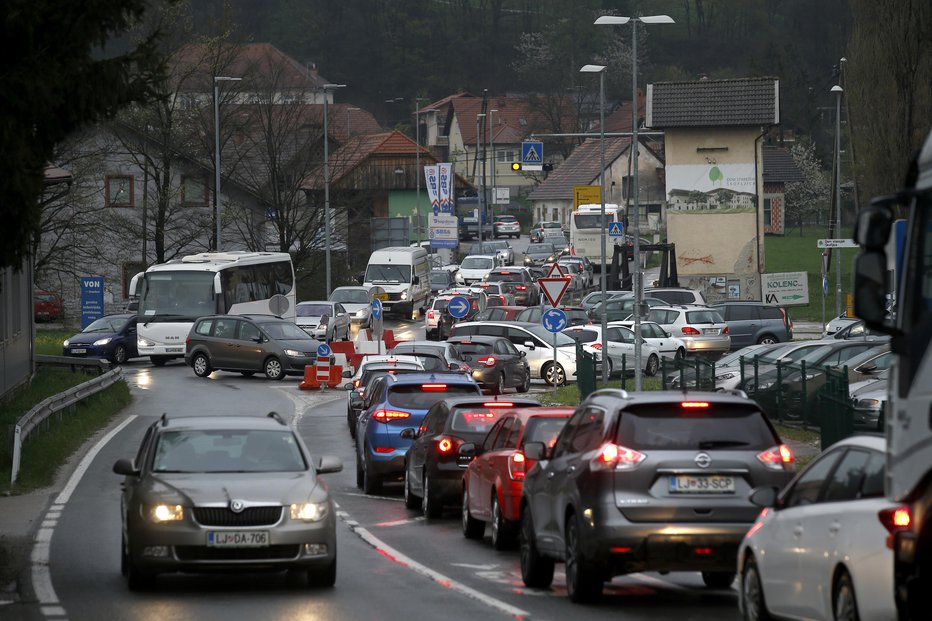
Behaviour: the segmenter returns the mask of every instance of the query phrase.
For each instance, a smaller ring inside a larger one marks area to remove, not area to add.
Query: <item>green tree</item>
[[[0,160],[4,173],[0,178],[0,200],[4,206],[4,223],[0,230],[0,267],[19,266],[30,250],[41,225],[41,200],[44,184],[44,168],[53,158],[56,146],[81,126],[110,117],[127,104],[146,101],[154,97],[156,85],[164,74],[163,62],[157,52],[157,30],[124,54],[108,55],[106,44],[141,20],[149,3],[145,0],[87,0],[83,2],[68,2],[61,0],[7,0],[4,4],[1,35],[6,51],[0,59],[0,150]]]

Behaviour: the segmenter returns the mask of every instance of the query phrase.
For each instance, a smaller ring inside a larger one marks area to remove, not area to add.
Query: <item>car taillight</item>
[[[889,534],[886,540],[886,546],[893,550],[894,538],[897,532],[909,529],[912,522],[911,513],[909,507],[902,506],[900,507],[890,508],[879,511],[878,516],[879,520],[887,530]]]
[[[786,445],[781,444],[762,452],[757,455],[757,459],[768,468],[774,470],[778,470],[793,471],[795,466],[795,458],[791,449]]]
[[[509,408],[514,407],[514,402],[494,401],[490,402],[483,403],[483,407],[490,408]]]
[[[486,367],[494,367],[496,363],[496,358],[493,356],[487,356],[489,357],[478,358],[478,362],[484,363]]]
[[[501,222],[495,222],[494,224],[497,226],[501,226],[505,223]]]
[[[424,391],[444,391],[448,388],[446,384],[423,384],[420,388]]]
[[[681,402],[681,408],[708,408],[710,404],[708,402],[690,401]]]
[[[722,334],[729,334],[730,330],[729,326],[724,326],[726,327],[722,330]]]
[[[432,320],[436,318],[436,315],[434,310],[428,310],[427,314],[427,318]]]
[[[527,290],[527,286],[525,285],[517,285],[516,288],[516,290],[521,291]]]
[[[523,453],[519,451],[512,454],[508,461],[508,467],[509,477],[513,480],[524,480],[526,472],[526,459]]]
[[[685,335],[698,335],[700,334],[699,330],[690,326],[683,326],[685,327],[681,328],[681,332]]]
[[[353,381],[354,387],[354,388],[358,388],[361,382],[361,379],[357,379]]]
[[[380,422],[386,422],[390,420],[396,420],[407,419],[412,415],[408,412],[382,409],[377,411],[371,416],[376,420]]]
[[[598,454],[591,462],[591,468],[594,470],[630,470],[636,468],[646,457],[646,455],[638,451],[614,444],[609,443],[602,446]]]
[[[441,437],[437,442],[437,448],[440,453],[446,455],[450,454],[453,450],[455,446],[455,442],[453,439],[446,437]]]
[[[190,345],[190,336],[186,336],[186,340],[185,341],[186,347],[189,347]]]
[[[592,349],[600,350],[602,346],[601,343],[593,343],[590,345]]]

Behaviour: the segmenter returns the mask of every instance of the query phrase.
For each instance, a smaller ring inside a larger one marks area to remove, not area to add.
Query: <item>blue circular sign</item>
[[[541,321],[546,330],[552,333],[560,332],[568,325],[566,313],[558,308],[551,308],[542,314]]]
[[[317,349],[317,356],[322,357],[329,357],[331,354],[331,348],[325,343],[321,343]]]
[[[468,314],[471,305],[468,299],[463,296],[454,296],[448,303],[447,308],[453,318],[463,318]]]
[[[371,311],[373,319],[381,319],[383,310],[382,303],[378,298],[373,298],[371,305]]]

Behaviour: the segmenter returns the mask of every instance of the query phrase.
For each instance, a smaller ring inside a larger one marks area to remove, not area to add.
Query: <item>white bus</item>
[[[604,230],[607,237],[609,223],[617,221],[623,223],[625,219],[625,208],[616,204],[605,203],[605,222],[600,223],[601,217],[601,204],[583,204],[573,211],[570,221],[570,246],[574,255],[588,257],[595,268],[600,269],[602,260],[601,243],[601,235]],[[606,262],[610,264],[615,238],[606,237]]]
[[[149,356],[154,365],[160,366],[171,359],[185,356],[186,338],[193,323],[199,317],[212,314],[270,314],[294,321],[295,316],[296,290],[293,265],[289,253],[255,252],[223,252],[196,254],[153,266],[133,277],[128,294],[138,296],[137,346],[140,356]]]

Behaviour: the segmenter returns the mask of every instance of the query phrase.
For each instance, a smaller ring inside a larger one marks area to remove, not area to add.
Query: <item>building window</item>
[[[123,299],[127,299],[129,296],[129,286],[132,279],[136,274],[145,271],[146,267],[144,263],[140,262],[127,262],[123,264],[122,277],[122,295]]]
[[[207,188],[204,177],[195,176],[183,176],[181,178],[181,192],[182,204],[186,206],[206,206],[208,197]]]
[[[134,207],[134,181],[132,176],[121,176],[108,176],[105,180],[105,202],[108,207]]]
[[[773,226],[772,219],[772,198],[764,198],[764,226],[771,227]]]
[[[515,151],[510,149],[508,150],[501,150],[496,148],[497,154],[497,162],[501,164],[509,164],[518,161],[518,159]]]

